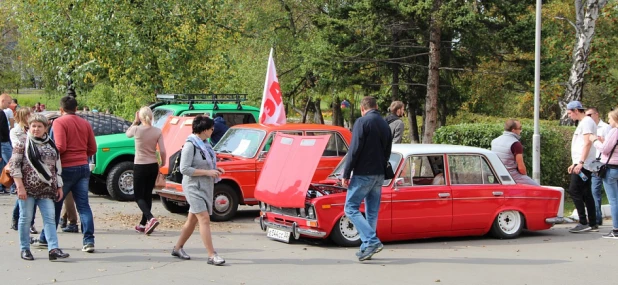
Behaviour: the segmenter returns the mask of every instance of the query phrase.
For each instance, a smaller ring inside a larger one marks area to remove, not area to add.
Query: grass
[[[38,102],[45,105],[47,110],[59,110],[59,101],[62,95],[58,94],[51,95],[46,93],[44,89],[27,89],[20,89],[18,94],[14,91],[9,93],[11,97],[18,100],[18,104],[23,107],[25,106],[32,107]]]

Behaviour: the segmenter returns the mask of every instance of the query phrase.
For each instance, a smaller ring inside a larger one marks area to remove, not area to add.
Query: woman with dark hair
[[[183,175],[182,186],[186,199],[190,206],[188,218],[181,231],[181,235],[172,251],[172,255],[182,259],[188,260],[190,257],[183,249],[184,245],[193,232],[197,223],[199,222],[200,227],[200,235],[205,246],[208,252],[208,264],[217,265],[225,264],[225,260],[218,255],[214,249],[210,227],[210,216],[213,210],[213,200],[214,184],[220,180],[219,176],[224,173],[223,169],[217,167],[215,153],[211,146],[207,141],[211,136],[214,130],[214,120],[205,116],[198,115],[194,119],[192,125],[192,133],[187,139],[181,151],[180,167],[180,171]]]
[[[16,183],[20,213],[18,228],[21,251],[21,258],[25,260],[34,260],[30,250],[29,225],[32,220],[33,207],[38,206],[42,216],[47,240],[49,260],[55,260],[59,258],[68,258],[69,254],[64,253],[59,249],[56,231],[55,208],[54,201],[61,201],[63,194],[61,172],[62,171],[59,152],[54,143],[47,134],[47,129],[49,125],[47,118],[39,114],[33,114],[28,121],[29,129],[27,135],[15,146],[10,163],[10,173]]]

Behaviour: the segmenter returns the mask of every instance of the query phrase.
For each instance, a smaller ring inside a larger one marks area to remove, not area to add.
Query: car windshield
[[[218,153],[230,154],[247,158],[254,157],[266,135],[266,131],[252,129],[230,128],[216,145],[215,144],[214,150]]]
[[[329,176],[328,178],[333,179],[341,179],[343,174],[343,172],[344,164],[347,158],[347,154],[340,162],[337,166]],[[402,155],[398,153],[391,153],[389,160],[389,161],[392,166],[394,171],[396,171],[397,167],[400,163],[402,158]],[[390,184],[391,179],[387,179],[383,181],[383,186]]]
[[[155,109],[153,112],[154,121],[153,126],[158,127],[156,128],[162,129],[165,123],[169,116],[173,115],[174,112],[172,110],[164,109],[160,108],[162,109]]]

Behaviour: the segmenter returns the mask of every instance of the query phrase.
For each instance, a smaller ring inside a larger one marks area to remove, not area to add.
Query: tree
[[[572,65],[569,74],[564,97],[560,102],[560,106],[562,110],[562,115],[560,119],[562,125],[569,123],[569,119],[567,115],[566,105],[571,101],[576,100],[581,101],[583,92],[584,78],[585,73],[588,67],[588,58],[590,54],[590,49],[592,40],[595,33],[596,22],[599,16],[599,12],[607,4],[607,0],[575,0],[575,10],[576,20],[575,24],[571,23],[576,31],[576,41],[573,49],[572,60]]]
[[[429,32],[429,67],[427,83],[427,90],[425,104],[425,116],[424,133],[422,142],[427,144],[432,142],[434,132],[435,132],[437,124],[438,94],[440,73],[439,75],[441,44],[441,31],[440,22],[438,14],[442,3],[441,0],[434,0],[433,3]]]

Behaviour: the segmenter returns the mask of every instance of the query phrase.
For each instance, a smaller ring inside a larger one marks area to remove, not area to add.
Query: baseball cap
[[[580,109],[584,109],[580,101],[572,101],[567,104],[567,110]]]

